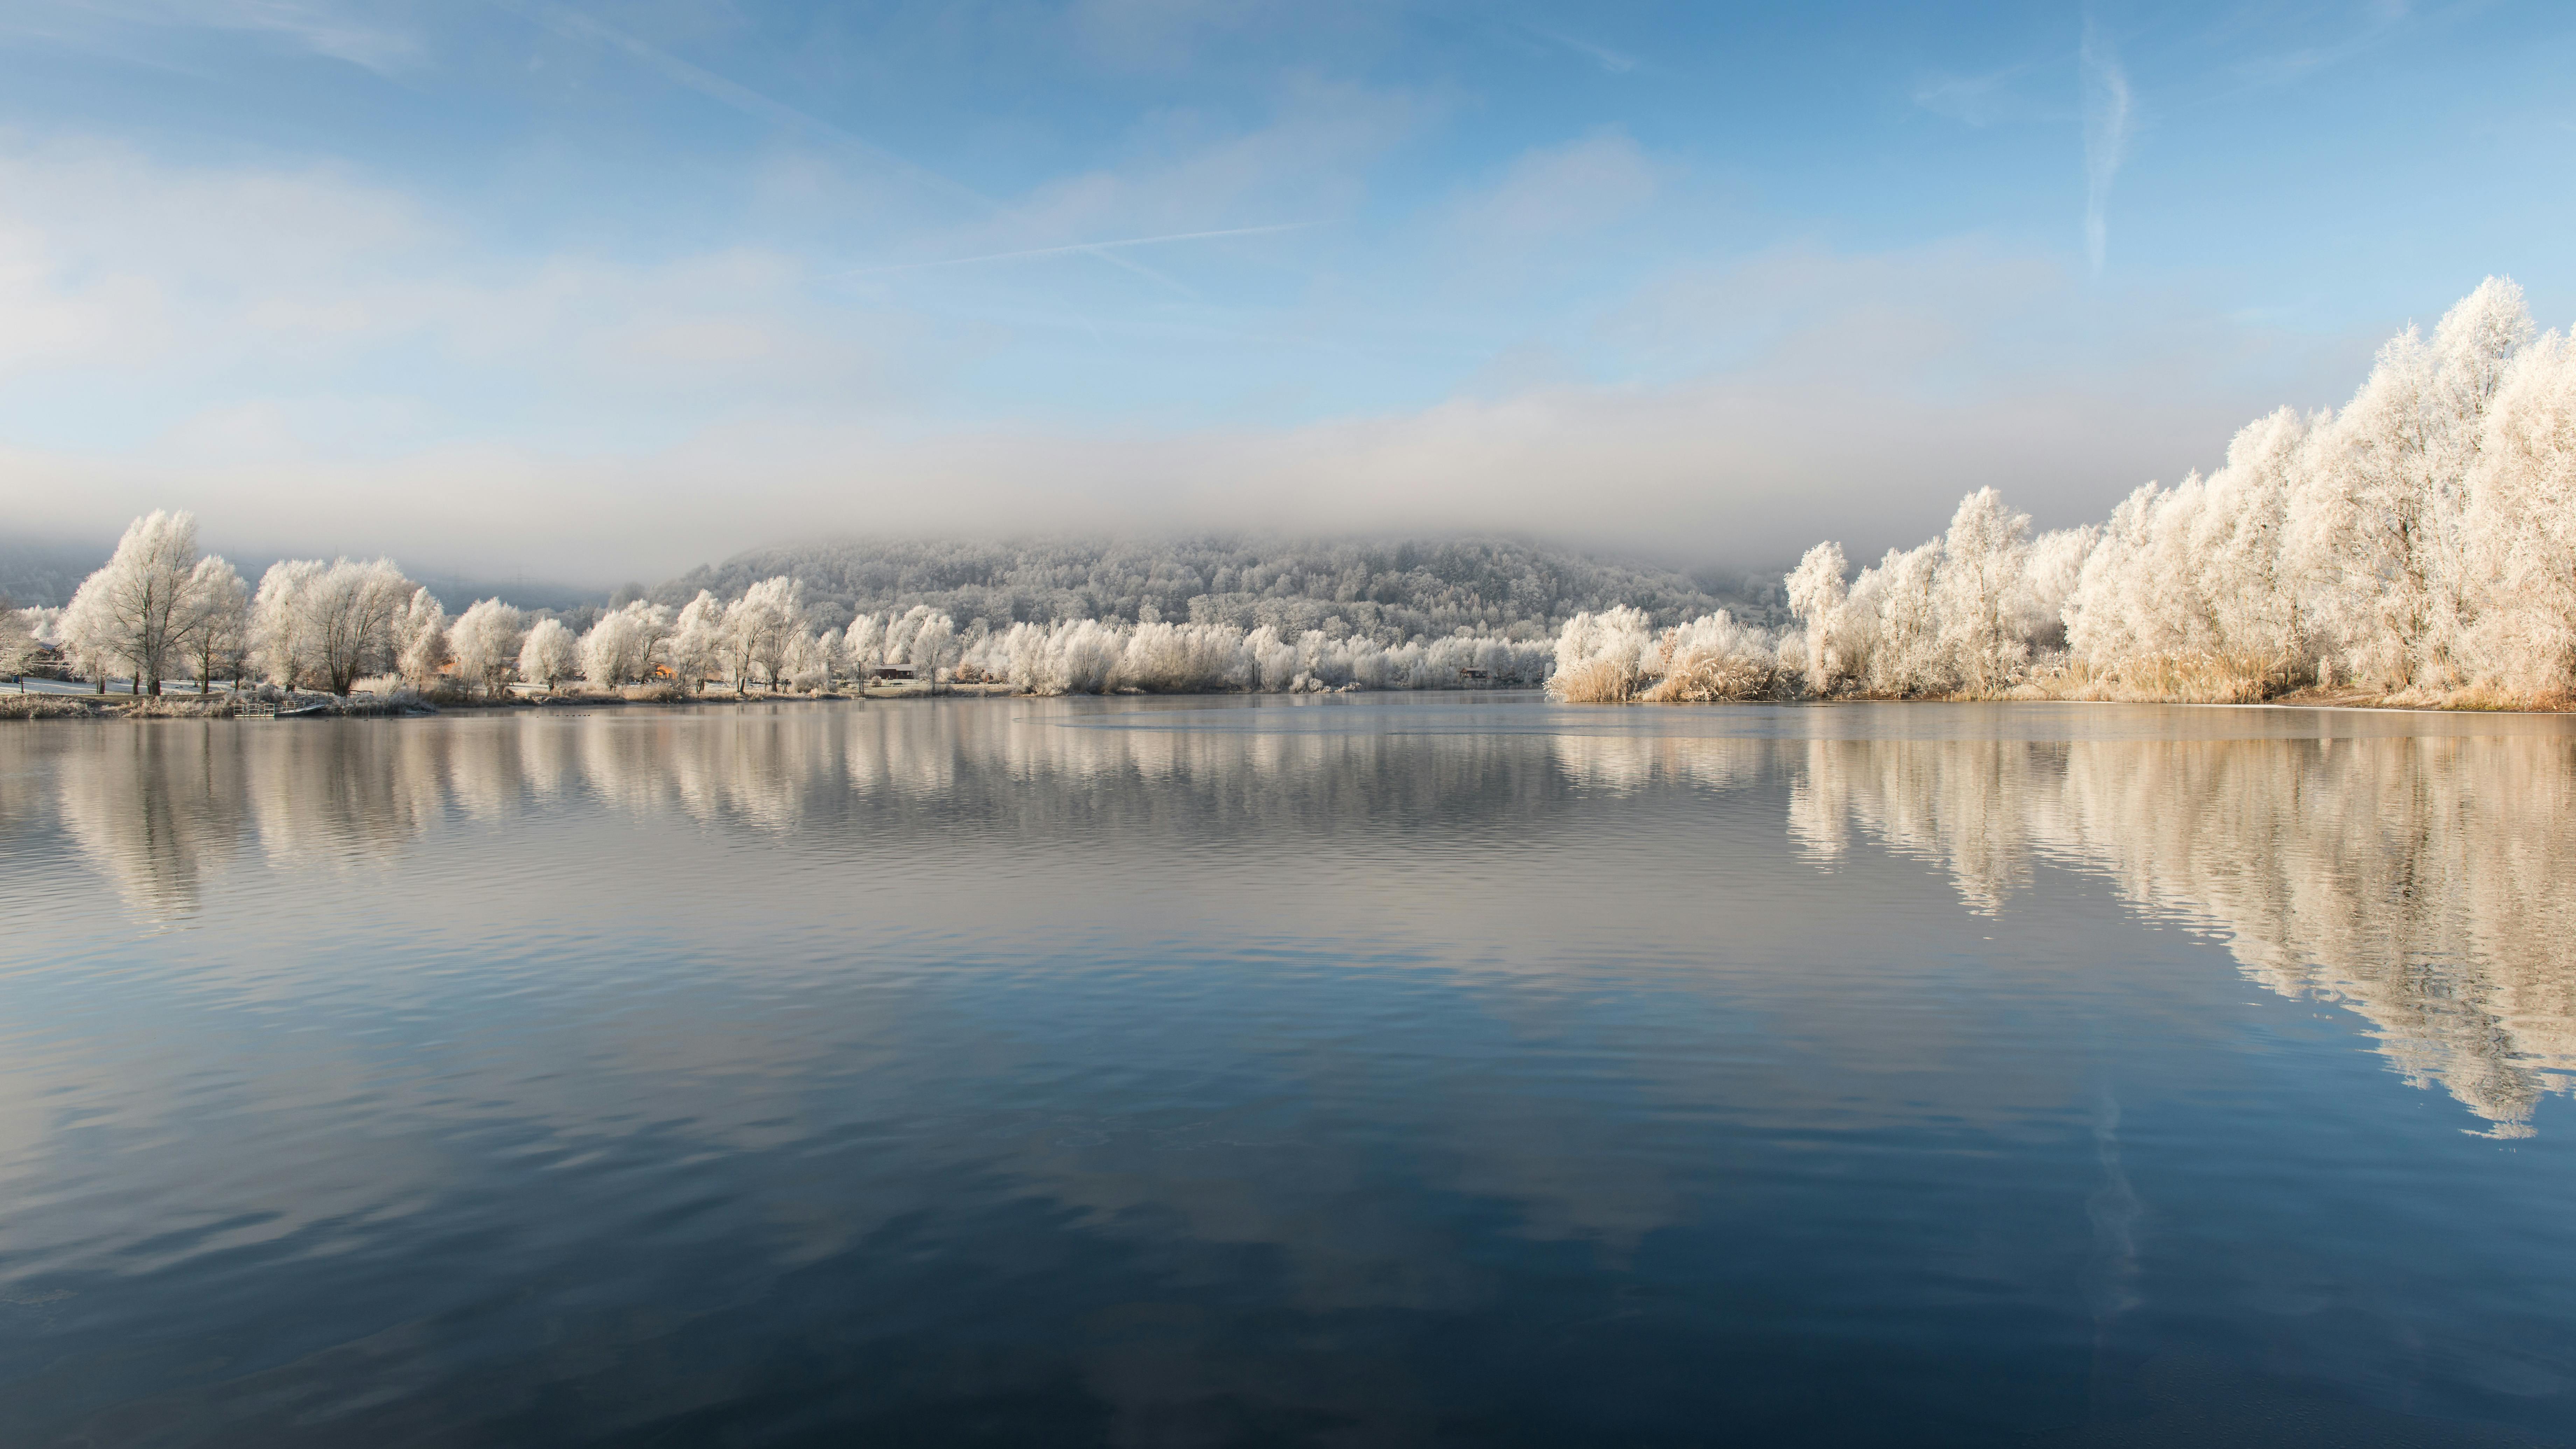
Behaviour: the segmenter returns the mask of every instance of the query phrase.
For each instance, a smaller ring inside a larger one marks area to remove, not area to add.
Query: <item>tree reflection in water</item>
[[[2364,1016],[2394,1065],[2416,1086],[2439,1085],[2507,1136],[2522,1136],[2543,1093],[2569,1090],[2576,1067],[2576,887],[2576,741],[2562,736],[2481,737],[2028,742],[1817,740],[1799,746],[1790,805],[1790,837],[1821,861],[1841,854],[1855,829],[1897,852],[1942,864],[1971,909],[2000,913],[2040,860],[2108,876],[2125,903],[2223,939],[2249,978],[2278,993],[2340,1002]]]
[[[252,849],[273,869],[396,870],[410,844],[444,822],[507,823],[584,798],[641,822],[672,816],[830,852],[921,842],[1079,853],[1131,841],[1301,844],[1320,860],[1335,841],[1413,829],[1429,819],[1500,849],[1569,828],[1617,830],[1618,815],[1582,815],[1604,800],[1682,789],[1786,792],[1786,832],[1796,851],[1830,864],[1861,838],[1944,867],[1971,911],[2005,913],[2041,862],[2105,876],[2131,908],[2223,939],[2247,975],[2277,993],[2341,1002],[2364,1016],[2389,1059],[2416,1085],[2439,1085],[2507,1136],[2527,1135],[2535,1103],[2576,1074],[2576,739],[2561,732],[2314,738],[1887,739],[1786,737],[1832,711],[1764,712],[1773,734],[1716,739],[1517,728],[1406,733],[1377,728],[1286,728],[1340,717],[1274,706],[1264,728],[1066,727],[1154,722],[1153,712],[1060,701],[961,701],[897,708],[784,707],[306,724],[172,721],[36,729],[12,738],[23,765],[4,782],[18,815],[40,807],[30,781],[49,776],[60,827],[135,913],[157,923],[185,922]]]

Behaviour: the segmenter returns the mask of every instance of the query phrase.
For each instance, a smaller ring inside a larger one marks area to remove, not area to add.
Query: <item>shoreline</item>
[[[913,685],[822,691],[736,694],[712,690],[692,696],[639,689],[634,694],[560,693],[474,698],[360,690],[344,696],[302,689],[273,698],[221,689],[202,696],[192,690],[140,696],[121,688],[17,691],[0,684],[0,718],[110,718],[402,717],[441,714],[471,715],[526,710],[663,705],[735,705],[1015,695],[1023,692],[1006,684],[979,682],[931,688]]]
[[[272,718],[239,710],[240,703],[278,706],[277,718],[419,718],[572,709],[885,702],[942,699],[1128,698],[1205,699],[1241,697],[1261,692],[1241,690],[1156,692],[1125,691],[1104,695],[1036,695],[1006,684],[977,683],[932,690],[918,686],[818,693],[628,697],[600,695],[557,695],[491,700],[437,702],[379,695],[300,697],[279,701],[238,701],[228,696],[202,700],[194,695],[141,696],[68,692],[0,693],[0,720],[196,720]],[[2576,715],[2576,702],[2503,705],[2392,702],[2392,696],[2338,692],[2332,697],[2304,698],[2294,695],[2260,701],[2005,697],[1848,696],[1651,703],[1672,707],[1827,707],[1851,705],[2082,705],[2400,713],[2452,716],[2501,715],[2560,717]],[[1348,693],[1400,694],[1536,692],[1470,689],[1354,691]],[[1647,701],[1590,702],[1544,701],[1621,708],[1648,705]]]

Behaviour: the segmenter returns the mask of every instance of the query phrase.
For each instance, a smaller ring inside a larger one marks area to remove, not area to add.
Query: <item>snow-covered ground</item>
[[[0,693],[96,695],[99,687],[92,681],[63,681],[25,675],[14,682],[0,680]],[[165,680],[162,694],[194,697],[199,694],[195,681]],[[107,696],[131,698],[131,680],[111,679],[107,687]],[[220,697],[232,693],[229,683],[218,683],[207,692],[209,697]]]

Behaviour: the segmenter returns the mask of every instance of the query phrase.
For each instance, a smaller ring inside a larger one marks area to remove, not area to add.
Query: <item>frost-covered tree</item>
[[[546,616],[527,630],[516,664],[518,674],[523,679],[540,684],[551,693],[564,681],[581,673],[581,651],[578,637],[558,619]]]
[[[2209,597],[2208,617],[2222,653],[2242,671],[2280,679],[2295,671],[2306,646],[2303,591],[2286,550],[2296,477],[2311,431],[2311,421],[2284,407],[2242,429],[2231,442],[2224,465],[2209,478],[2209,525],[2196,537],[2198,587]]]
[[[1780,669],[1797,673],[1805,690],[1819,694],[1853,691],[1890,695],[1994,693],[2012,685],[2035,650],[2063,643],[2062,609],[2094,547],[2096,532],[2090,528],[2057,531],[2033,541],[2027,515],[2011,510],[1990,487],[1963,498],[1943,535],[1911,550],[1894,550],[1846,584],[1844,555],[1838,543],[1819,544],[1783,582],[1790,613],[1804,627],[1801,636],[1781,639]]]
[[[2033,540],[2025,556],[2023,580],[2019,592],[2020,609],[2012,627],[2031,649],[2062,649],[2066,641],[2065,608],[2081,577],[2082,566],[2098,542],[2099,528],[2089,525],[2047,532]]]
[[[1857,676],[1865,666],[1847,611],[1849,597],[1846,556],[1839,542],[1815,544],[1785,580],[1788,610],[1804,625],[1802,667],[1812,690],[1827,691]]]
[[[460,676],[491,698],[505,693],[519,662],[527,631],[521,610],[492,597],[470,605],[449,628],[449,648]]]
[[[954,619],[944,613],[931,613],[911,631],[905,643],[901,662],[911,665],[920,678],[935,680],[941,670],[953,668],[959,659],[958,640]]]
[[[2482,674],[2509,689],[2530,693],[2564,692],[2576,681],[2576,343],[2553,331],[2518,357],[2495,391],[2472,480],[2469,514],[2470,567],[2488,599],[2475,650]]]
[[[435,688],[441,672],[449,661],[448,622],[443,604],[425,586],[415,590],[396,625],[396,668],[408,687],[422,692]]]
[[[592,688],[609,691],[629,682],[645,679],[660,663],[673,635],[673,615],[670,609],[638,600],[603,615],[581,639],[582,671]]]
[[[843,642],[843,656],[850,671],[863,675],[868,668],[885,663],[883,650],[886,622],[876,614],[862,614],[853,619],[845,632]]]
[[[341,695],[349,694],[358,679],[390,670],[395,664],[398,625],[417,587],[388,560],[358,561],[342,558],[327,564],[317,561],[282,561],[269,569],[252,604],[252,644],[269,678],[290,689],[309,682]]]
[[[2241,429],[2215,472],[2135,489],[2102,527],[2060,531],[2023,544],[1998,501],[1971,496],[1943,539],[1888,557],[1840,591],[1840,556],[1817,549],[1784,581],[1793,612],[1806,624],[1804,660],[1811,687],[1900,693],[1997,692],[2026,652],[2043,674],[2063,663],[2127,698],[2247,699],[2309,681],[2442,693],[2468,686],[2530,697],[2576,686],[2576,444],[2576,391],[2567,344],[2554,335],[2536,340],[2519,288],[2491,278],[2445,315],[2429,341],[2412,329],[2389,342],[2346,407],[2310,418],[2284,408]]]
[[[194,675],[201,696],[216,678],[230,678],[237,684],[246,667],[249,638],[249,590],[237,571],[222,557],[210,555],[199,559],[191,575],[186,608],[173,636],[174,657]]]
[[[310,588],[328,566],[315,560],[284,560],[272,565],[264,574],[252,602],[252,648],[255,661],[267,680],[289,690],[300,688],[313,669],[313,620],[302,604]]]
[[[811,633],[799,633],[792,638],[784,660],[785,678],[798,688],[813,690],[828,689],[844,669],[842,649],[843,633],[835,630],[823,630]]]
[[[37,641],[27,611],[17,608],[4,595],[0,595],[0,672],[16,678],[37,658]]]
[[[721,674],[726,662],[726,605],[710,591],[702,590],[678,612],[669,646],[669,663],[675,675],[692,693],[702,688],[707,681]]]
[[[130,672],[135,693],[158,693],[192,605],[191,587],[198,562],[195,519],[191,513],[156,511],[129,524],[108,562],[79,585],[65,611],[65,631],[76,653],[99,662],[120,664]]]
[[[779,576],[756,583],[728,608],[725,620],[727,662],[739,693],[756,674],[774,690],[786,673],[788,654],[808,628],[803,585],[791,577]]]
[[[2293,510],[2292,552],[2302,572],[2326,584],[2318,627],[2350,673],[2392,686],[2459,683],[2461,641],[2475,625],[2467,523],[2469,478],[2477,459],[2486,414],[2516,353],[2533,332],[2519,287],[2492,277],[2443,317],[2429,344],[2412,328],[2384,346],[2364,386],[2316,437]]]
[[[1126,637],[1111,670],[1114,686],[1153,692],[1175,692],[1222,687],[1217,682],[1248,675],[1238,664],[1239,642],[1235,632],[1226,628],[1155,620],[1138,624]],[[939,620],[935,620],[913,640],[915,655],[932,661],[930,668],[946,667],[939,662],[948,657],[948,647],[939,639]]]
[[[880,645],[884,662],[891,666],[916,667],[912,649],[913,639],[935,618],[943,620],[942,629],[953,629],[953,622],[944,614],[927,605],[917,605],[904,613],[889,620]]]
[[[1854,602],[1872,610],[1876,618],[1867,685],[1878,692],[1897,694],[1944,694],[1957,687],[1957,675],[1942,625],[1939,579],[1943,541],[1935,539],[1910,550],[1889,550],[1878,566],[1863,571],[1853,590]]]
[[[311,619],[311,634],[320,682],[334,694],[347,696],[360,678],[389,671],[394,665],[395,627],[417,587],[388,560],[356,561],[337,559],[315,579],[302,602]]]
[[[1335,688],[1451,688],[1460,685],[1464,668],[1482,669],[1490,681],[1535,684],[1547,679],[1553,647],[1544,641],[1506,640],[1472,634],[1387,646],[1371,639],[1311,629],[1290,640],[1266,625],[1248,632],[1230,625],[1160,620],[1124,626],[1095,620],[1015,624],[1002,631],[940,643],[945,626],[934,613],[903,637],[913,667],[930,671],[972,669],[976,676],[1038,694],[1226,691],[1303,692]]]
[[[2030,518],[2005,507],[1997,491],[1988,486],[1962,499],[1944,536],[1935,579],[1938,647],[1965,688],[1983,694],[2003,687],[2029,655],[2021,596],[2025,587]]]

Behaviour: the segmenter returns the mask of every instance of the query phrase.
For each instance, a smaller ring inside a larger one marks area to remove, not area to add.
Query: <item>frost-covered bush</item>
[[[1647,660],[1657,640],[1649,618],[1641,609],[1616,608],[1597,614],[1584,612],[1567,621],[1557,637],[1549,689],[1557,698],[1578,702],[1617,702],[1634,698],[1647,678]]]
[[[99,707],[84,697],[53,694],[0,694],[0,719],[84,718],[92,716]]]
[[[1744,626],[1722,611],[1663,632],[1646,667],[1655,682],[1637,697],[1654,702],[1707,702],[1772,698],[1794,690],[1794,671],[1783,667],[1780,641],[1768,631]]]
[[[1783,641],[1771,631],[1741,623],[1723,610],[1658,632],[1638,610],[1613,610],[1597,616],[1584,613],[1569,621],[1557,639],[1549,693],[1567,702],[1706,702],[1771,698],[1796,693],[1805,645],[1800,640],[1784,662]]]

